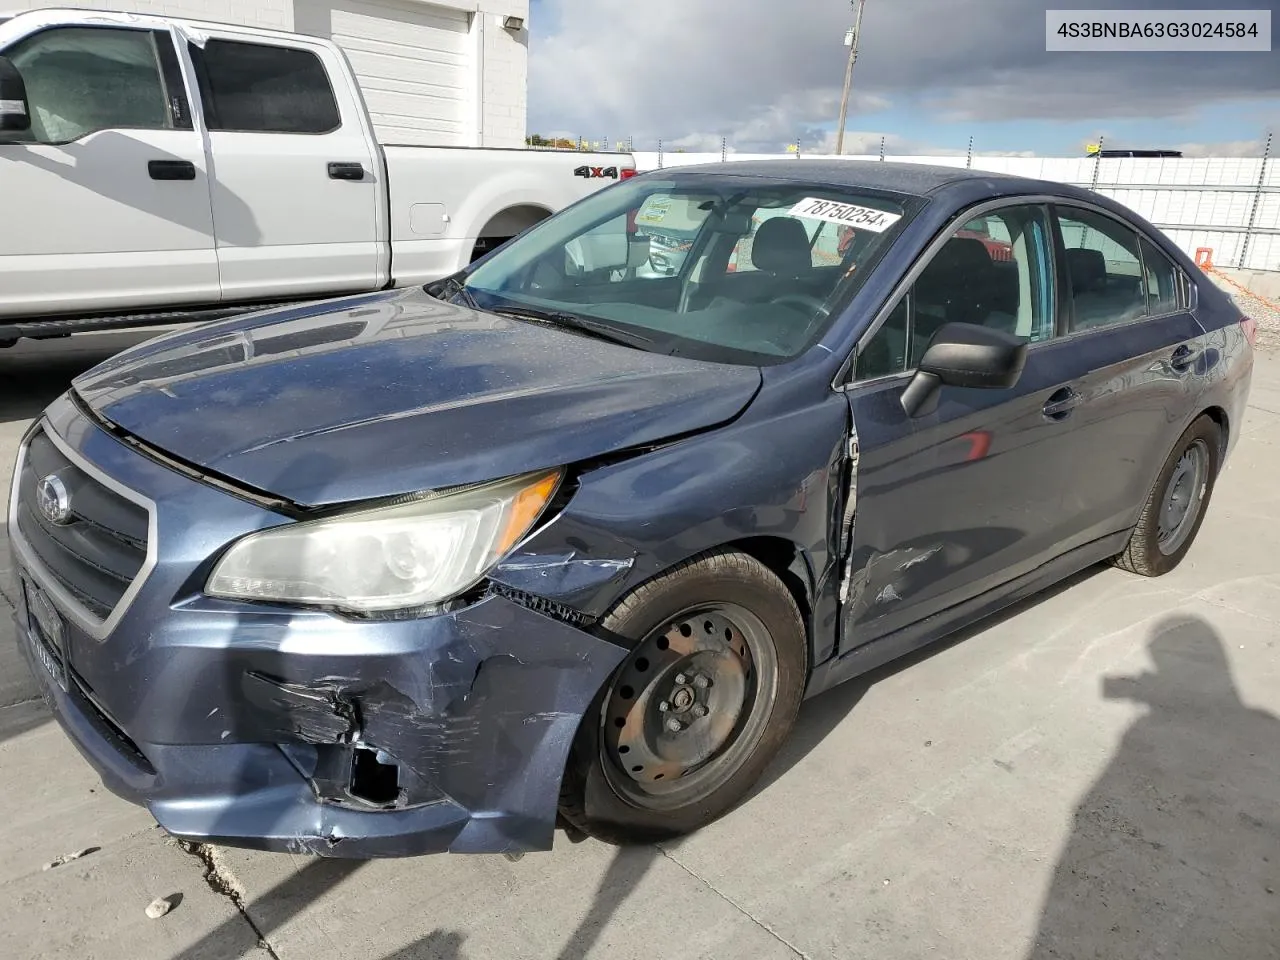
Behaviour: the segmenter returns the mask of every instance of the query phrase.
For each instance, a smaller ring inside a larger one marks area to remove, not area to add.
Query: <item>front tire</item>
[[[688,834],[722,817],[746,797],[791,730],[802,699],[807,667],[806,634],[796,602],[782,581],[756,558],[727,549],[697,557],[644,584],[617,604],[601,623],[602,629],[635,642],[633,650],[598,696],[584,718],[572,748],[562,784],[561,815],[576,830],[612,844],[651,843]]]
[[[1222,447],[1221,430],[1211,418],[1202,415],[1185,431],[1171,451],[1150,493],[1124,552],[1112,561],[1120,568],[1145,577],[1158,577],[1170,572],[1182,561],[1194,541],[1204,517],[1221,463]]]

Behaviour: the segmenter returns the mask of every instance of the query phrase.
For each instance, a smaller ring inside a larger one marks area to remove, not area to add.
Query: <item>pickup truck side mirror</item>
[[[1005,389],[1016,385],[1024,368],[1027,348],[1026,339],[992,328],[967,323],[948,323],[938,329],[918,365],[916,374],[902,393],[901,402],[904,412],[912,418],[927,414],[935,410],[942,385],[971,388]]]
[[[0,56],[0,132],[22,132],[30,129],[31,123],[25,83],[18,69],[6,58]]]

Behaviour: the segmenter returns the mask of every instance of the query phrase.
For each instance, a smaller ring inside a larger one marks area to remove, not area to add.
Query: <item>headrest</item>
[[[1100,288],[1105,282],[1106,274],[1106,264],[1104,256],[1101,251],[1087,248],[1073,248],[1065,251],[1074,293]]]
[[[939,252],[927,266],[918,281],[920,289],[926,291],[926,296],[945,301],[985,279],[992,269],[993,264],[985,246],[981,241],[973,238],[955,237],[946,242]]]
[[[780,216],[765,221],[758,229],[752,244],[752,263],[758,270],[779,274],[796,275],[809,270],[813,264],[808,235],[803,225],[799,220],[786,216]]]
[[[989,252],[981,240],[969,237],[954,237],[945,244],[937,257],[952,270],[958,271],[971,270],[984,270],[992,265],[992,261]]]

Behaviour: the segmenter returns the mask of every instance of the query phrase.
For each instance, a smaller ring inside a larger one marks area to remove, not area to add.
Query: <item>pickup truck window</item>
[[[23,76],[31,109],[31,130],[23,137],[27,142],[66,143],[97,131],[111,129],[171,129],[174,125],[157,50],[157,36],[153,31],[100,27],[57,27],[36,33],[14,44],[7,55]],[[164,35],[161,42],[172,42]]]
[[[202,49],[191,45],[190,52],[195,63],[207,123],[210,130],[223,131],[306,134],[323,134],[337,129],[341,123],[339,108],[322,62],[313,52],[296,48],[210,38]]]

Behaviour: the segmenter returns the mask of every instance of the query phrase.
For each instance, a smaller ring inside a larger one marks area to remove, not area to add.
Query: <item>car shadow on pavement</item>
[[[795,725],[776,758],[748,796],[748,800],[765,790],[785,775],[828,737],[848,716],[871,688],[877,683],[914,666],[978,634],[995,627],[1056,595],[1083,583],[1107,569],[1099,565],[1088,568],[1033,596],[1018,602],[952,635],[859,677],[847,681],[803,703]]]
[[[122,351],[165,331],[155,330],[63,338],[41,341],[20,341],[18,347],[0,348],[0,423],[31,420],[39,416],[48,405],[65,391],[75,377]],[[12,467],[12,463],[3,463],[0,468],[8,472]]]
[[[637,887],[645,875],[656,861],[665,855],[655,846],[617,848],[595,894],[590,908],[571,935],[555,960],[583,960],[588,956],[619,907]]]
[[[873,684],[924,660],[980,631],[985,630],[1021,612],[1026,606],[1085,581],[1104,568],[1094,567],[1080,573],[1032,599],[1018,603],[956,635],[814,698],[803,706],[795,727],[780,753],[750,796],[757,794],[785,774],[828,736],[850,713]],[[583,960],[590,956],[611,920],[656,862],[666,855],[656,846],[617,848],[594,896],[591,907],[570,936],[555,960]],[[396,955],[383,960],[416,960],[437,955],[428,953]]]
[[[403,948],[385,956],[381,960],[464,960],[465,956],[461,950],[465,938],[462,934],[452,931],[435,930],[426,936]]]
[[[42,702],[28,700],[20,703],[0,706],[0,744],[36,729],[52,721],[52,715]],[[8,616],[8,611],[0,609],[0,616]]]
[[[584,960],[589,957],[618,909],[636,889],[653,864],[665,855],[657,847],[617,847],[587,913],[569,936],[563,947],[556,956],[556,960]],[[395,952],[384,956],[380,960],[465,960],[465,953],[461,950],[466,937],[458,932],[436,929],[426,936]],[[596,956],[606,956],[604,952],[596,951]]]
[[[309,905],[325,896],[363,866],[367,861],[323,859],[317,857],[249,903],[237,903],[238,912],[182,951],[173,955],[169,960],[204,960],[245,955],[246,924],[263,945],[270,942],[271,935],[303,912]],[[206,877],[207,881],[218,890],[217,878]],[[441,954],[449,958],[453,954]]]
[[[1205,620],[1175,615],[1158,624],[1148,645],[1154,670],[1134,677],[1103,678],[1104,698],[1141,704],[1147,711],[1128,728],[1107,768],[1084,796],[1073,815],[1071,833],[1058,862],[1028,960],[1105,957],[1109,960],[1191,960],[1276,958],[1280,950],[1280,717],[1244,705],[1233,681],[1223,641]]]

